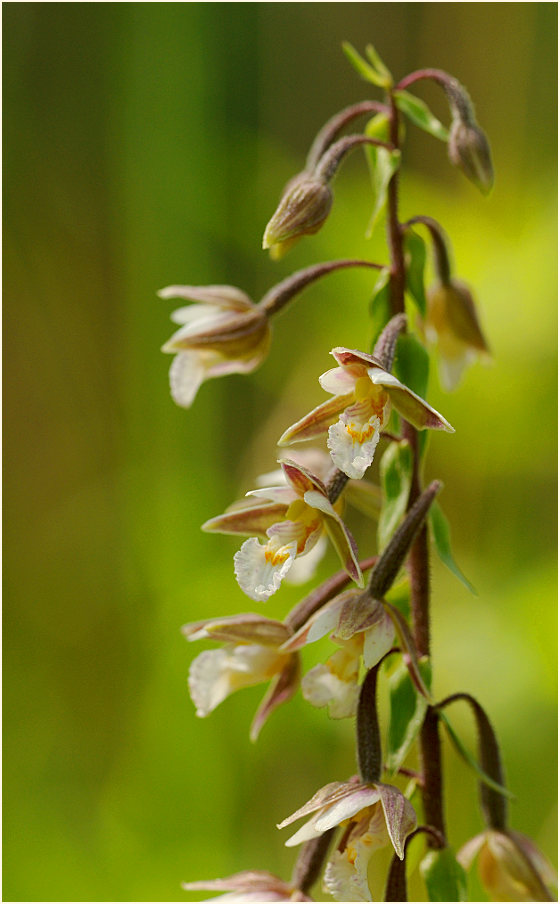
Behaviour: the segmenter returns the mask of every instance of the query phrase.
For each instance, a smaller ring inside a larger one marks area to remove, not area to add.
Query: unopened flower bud
[[[273,259],[280,259],[286,252],[301,236],[315,234],[320,228],[330,212],[333,198],[331,190],[324,180],[308,173],[303,172],[291,180],[286,187],[279,204],[264,233],[263,248],[270,250],[270,254]]]
[[[489,143],[485,134],[476,123],[456,116],[451,127],[448,144],[448,151],[451,162],[462,170],[468,179],[485,195],[491,191],[494,181],[494,174]]]

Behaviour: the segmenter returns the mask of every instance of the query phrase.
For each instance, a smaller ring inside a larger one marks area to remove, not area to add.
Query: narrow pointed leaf
[[[474,755],[467,749],[453,729],[445,713],[440,710],[438,714],[446,729],[453,744],[460,755],[474,771],[480,780],[489,787],[501,794],[508,799],[514,799],[514,795],[506,788],[496,782],[484,772]]]
[[[458,862],[453,851],[449,846],[441,849],[429,851],[420,863],[420,870],[428,893],[428,897],[431,902],[460,902],[467,901],[467,878],[465,870]]]
[[[415,740],[421,728],[428,705],[426,698],[418,692],[412,682],[408,669],[405,664],[401,663],[389,679],[390,709],[390,714],[387,741],[386,763],[389,770],[395,774],[403,763]],[[431,677],[431,667],[428,661],[419,662],[419,668],[423,675],[426,686],[430,687]]]
[[[384,550],[406,511],[412,479],[413,460],[411,448],[407,440],[391,443],[385,451],[380,462],[380,479],[382,488],[384,492],[384,501],[378,524],[378,548]]]
[[[380,334],[391,318],[392,314],[391,301],[391,295],[390,274],[388,269],[384,269],[380,273],[379,277],[374,288],[372,299],[370,305],[370,312],[372,317],[373,335],[372,348],[374,347]]]
[[[394,96],[397,107],[418,127],[444,142],[447,142],[449,138],[449,131],[434,115],[424,101],[421,100],[408,92],[401,90],[394,91]]]
[[[361,77],[367,81],[379,87],[387,87],[387,77],[380,73],[361,56],[349,42],[343,42],[342,47],[345,54],[351,64]]]
[[[407,229],[404,236],[404,244],[406,264],[406,287],[410,295],[414,301],[422,318],[426,316],[426,300],[424,284],[424,273],[426,257],[426,249],[424,241],[420,236],[411,229]]]
[[[393,84],[393,79],[389,70],[382,60],[374,46],[371,44],[366,45],[366,55],[379,75],[385,79],[385,85],[388,87]]]
[[[478,595],[476,588],[470,582],[463,573],[455,561],[451,548],[451,539],[449,523],[440,506],[435,501],[431,507],[429,514],[432,535],[437,552],[440,559],[447,567],[473,595]]]

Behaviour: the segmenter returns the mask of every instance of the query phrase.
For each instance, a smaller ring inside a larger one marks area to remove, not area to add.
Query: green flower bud
[[[324,180],[303,171],[287,184],[279,204],[264,233],[263,248],[270,250],[271,257],[276,260],[281,258],[292,245],[302,236],[316,233],[326,219],[331,209],[333,198],[331,190]]]
[[[456,116],[453,121],[450,132],[448,146],[448,152],[451,162],[462,170],[468,179],[475,184],[484,195],[488,194],[493,187],[494,179],[494,174],[489,143],[485,134],[475,122],[463,119]]]

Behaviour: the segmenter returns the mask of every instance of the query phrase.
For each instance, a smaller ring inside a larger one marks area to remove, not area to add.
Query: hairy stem
[[[423,778],[422,793],[425,821],[445,837],[441,747],[437,714],[429,707],[420,734],[420,761]],[[411,588],[411,607],[413,636],[419,657],[430,656],[430,608],[429,558],[427,526],[423,525],[412,545],[408,560]],[[393,315],[404,312],[404,297],[406,274],[403,245],[403,230],[398,217],[398,170],[393,176],[388,187],[387,225],[388,241],[391,258],[391,294]],[[413,469],[411,489],[408,504],[409,510],[421,494],[420,463],[417,431],[407,421],[402,422],[403,437],[409,441],[413,456]],[[391,98],[390,142],[398,149],[399,143],[399,116],[393,95]],[[397,87],[404,88],[402,83]]]

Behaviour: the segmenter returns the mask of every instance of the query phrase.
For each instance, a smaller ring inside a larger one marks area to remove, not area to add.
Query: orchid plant
[[[300,689],[311,705],[327,708],[330,718],[356,718],[357,769],[312,792],[309,801],[278,824],[280,829],[303,818],[307,821],[284,843],[301,848],[290,880],[257,868],[225,878],[184,883],[186,891],[208,890],[224,901],[310,901],[326,892],[338,901],[369,901],[377,849],[388,845],[394,854],[384,883],[386,901],[407,901],[407,850],[412,839],[422,835],[425,851],[418,856],[427,901],[466,901],[466,872],[477,859],[482,883],[492,901],[553,901],[553,870],[532,842],[509,828],[502,760],[494,730],[481,704],[463,691],[438,702],[431,692],[429,559],[432,549],[462,579],[450,549],[448,523],[435,498],[443,487],[437,480],[422,488],[426,429],[454,433],[448,421],[425,400],[431,356],[436,356],[444,389],[456,389],[466,364],[490,354],[470,288],[451,274],[449,241],[440,223],[422,214],[403,222],[399,219],[398,193],[404,123],[412,124],[447,144],[449,158],[484,195],[493,187],[493,171],[488,140],[476,120],[469,94],[454,77],[438,69],[417,70],[396,83],[374,48],[368,45],[364,57],[344,44],[348,58],[361,77],[384,97],[354,104],[332,117],[314,139],[304,169],[289,182],[264,233],[263,245],[277,261],[301,238],[318,232],[333,207],[332,181],[348,154],[359,147],[365,152],[373,191],[373,213],[369,233],[383,214],[386,223],[388,261],[345,259],[311,265],[278,283],[257,303],[235,286],[169,286],[159,296],[190,301],[171,316],[179,328],[162,350],[174,354],[170,375],[172,399],[188,409],[205,379],[257,370],[270,351],[273,319],[310,284],[344,268],[361,267],[376,271],[371,297],[364,299],[371,314],[368,347],[331,349],[336,365],[318,377],[329,398],[286,429],[279,439],[281,469],[203,525],[203,530],[246,537],[234,558],[234,577],[259,610],[223,618],[217,612],[182,629],[188,641],[208,640],[219,645],[200,653],[190,665],[189,688],[198,716],[207,717],[231,692],[263,682],[268,686],[250,731],[254,741],[268,718]],[[444,804],[441,747],[444,730],[477,777],[481,801],[482,831],[455,853],[448,842]],[[281,592],[283,580],[310,581],[328,542],[333,545],[343,569],[304,595],[281,621],[267,617],[260,605]],[[361,557],[347,522],[347,502],[377,518],[377,549]],[[446,708],[461,699],[471,707],[477,728],[478,756],[473,758],[449,722]],[[429,79],[442,88],[449,103],[451,122],[447,129],[409,88]],[[302,675],[301,651],[328,635],[334,644],[331,655]],[[383,751],[376,699],[378,683],[389,698],[389,728]],[[426,242],[418,229],[424,229],[434,257],[435,284],[425,290]],[[366,122],[362,133],[345,134],[360,118]],[[416,749],[416,768],[407,766]],[[376,458],[379,481],[371,476]]]

